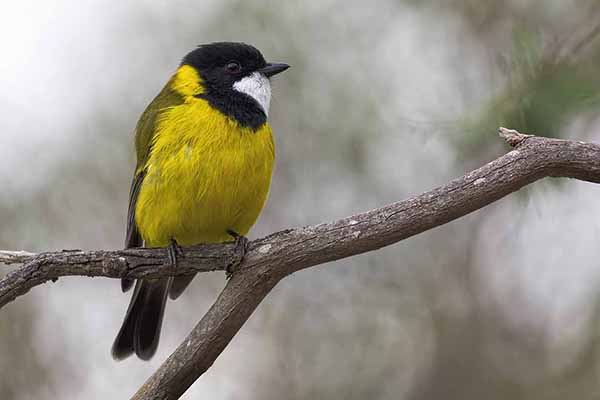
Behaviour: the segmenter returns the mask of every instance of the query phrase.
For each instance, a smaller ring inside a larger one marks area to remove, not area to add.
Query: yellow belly
[[[242,127],[236,122],[213,109],[203,100],[194,98],[165,112],[158,124],[151,151],[145,166],[147,172],[141,187],[136,206],[136,223],[147,247],[164,247],[174,238],[180,246],[233,240],[226,231],[230,229],[245,236],[258,217],[268,196],[274,158],[274,145],[270,127],[266,124],[256,131]]]

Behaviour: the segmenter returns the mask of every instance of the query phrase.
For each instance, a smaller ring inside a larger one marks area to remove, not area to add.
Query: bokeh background
[[[114,249],[122,248],[129,186],[134,164],[131,134],[139,115],[175,69],[181,57],[199,43],[223,40],[243,41],[257,45],[270,60],[290,63],[294,67],[275,79],[271,116],[277,143],[277,164],[269,202],[251,236],[255,238],[285,228],[324,222],[419,194],[492,159],[508,150],[494,131],[501,125],[531,133],[589,141],[600,141],[600,5],[596,0],[416,1],[321,0],[317,2],[144,0],[115,2],[22,0],[0,4],[0,248],[13,250]],[[563,180],[544,180],[465,218],[380,251],[297,273],[277,285],[209,371],[192,386],[183,398],[238,399],[591,399],[600,397],[600,205],[600,186]],[[186,336],[226,283],[222,272],[198,276],[181,300],[169,303],[159,352],[150,363],[131,358],[119,364],[111,359],[110,347],[129,300],[115,279],[66,278],[39,287],[0,310],[0,399],[127,399]]]

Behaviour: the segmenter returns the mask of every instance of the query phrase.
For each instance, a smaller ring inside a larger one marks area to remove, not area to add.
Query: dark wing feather
[[[130,190],[128,211],[127,218],[127,227],[125,243],[125,248],[142,247],[143,245],[143,241],[136,224],[135,219],[135,211],[139,192],[144,178],[146,174],[146,170],[142,170],[134,176]],[[125,278],[121,280],[121,287],[123,292],[128,291],[133,285],[135,279]]]
[[[135,210],[137,202],[137,198],[144,178],[146,174],[146,170],[143,170],[134,176],[130,190],[129,203],[127,218],[127,228],[125,244],[125,248],[142,247],[143,241],[135,223]]]

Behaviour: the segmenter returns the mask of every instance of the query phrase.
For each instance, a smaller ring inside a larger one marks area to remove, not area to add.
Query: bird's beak
[[[270,77],[282,72],[286,70],[290,67],[288,64],[282,63],[267,63],[267,65],[257,71],[263,74],[267,77]]]

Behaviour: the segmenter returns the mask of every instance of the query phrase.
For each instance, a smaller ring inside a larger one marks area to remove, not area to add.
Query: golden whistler
[[[222,42],[200,46],[185,56],[180,66],[163,89],[144,111],[136,127],[135,143],[137,162],[130,193],[126,240],[126,247],[169,247],[169,263],[176,264],[179,247],[205,243],[216,243],[234,240],[242,242],[260,214],[268,195],[274,160],[274,144],[271,129],[267,121],[271,94],[270,77],[289,68],[286,64],[267,63],[258,49],[246,44]],[[150,359],[156,351],[167,297],[178,298],[194,276],[137,280],[124,321],[112,347],[114,359],[123,359],[134,353],[141,359]],[[125,278],[122,283],[123,292],[129,290],[134,282]]]

